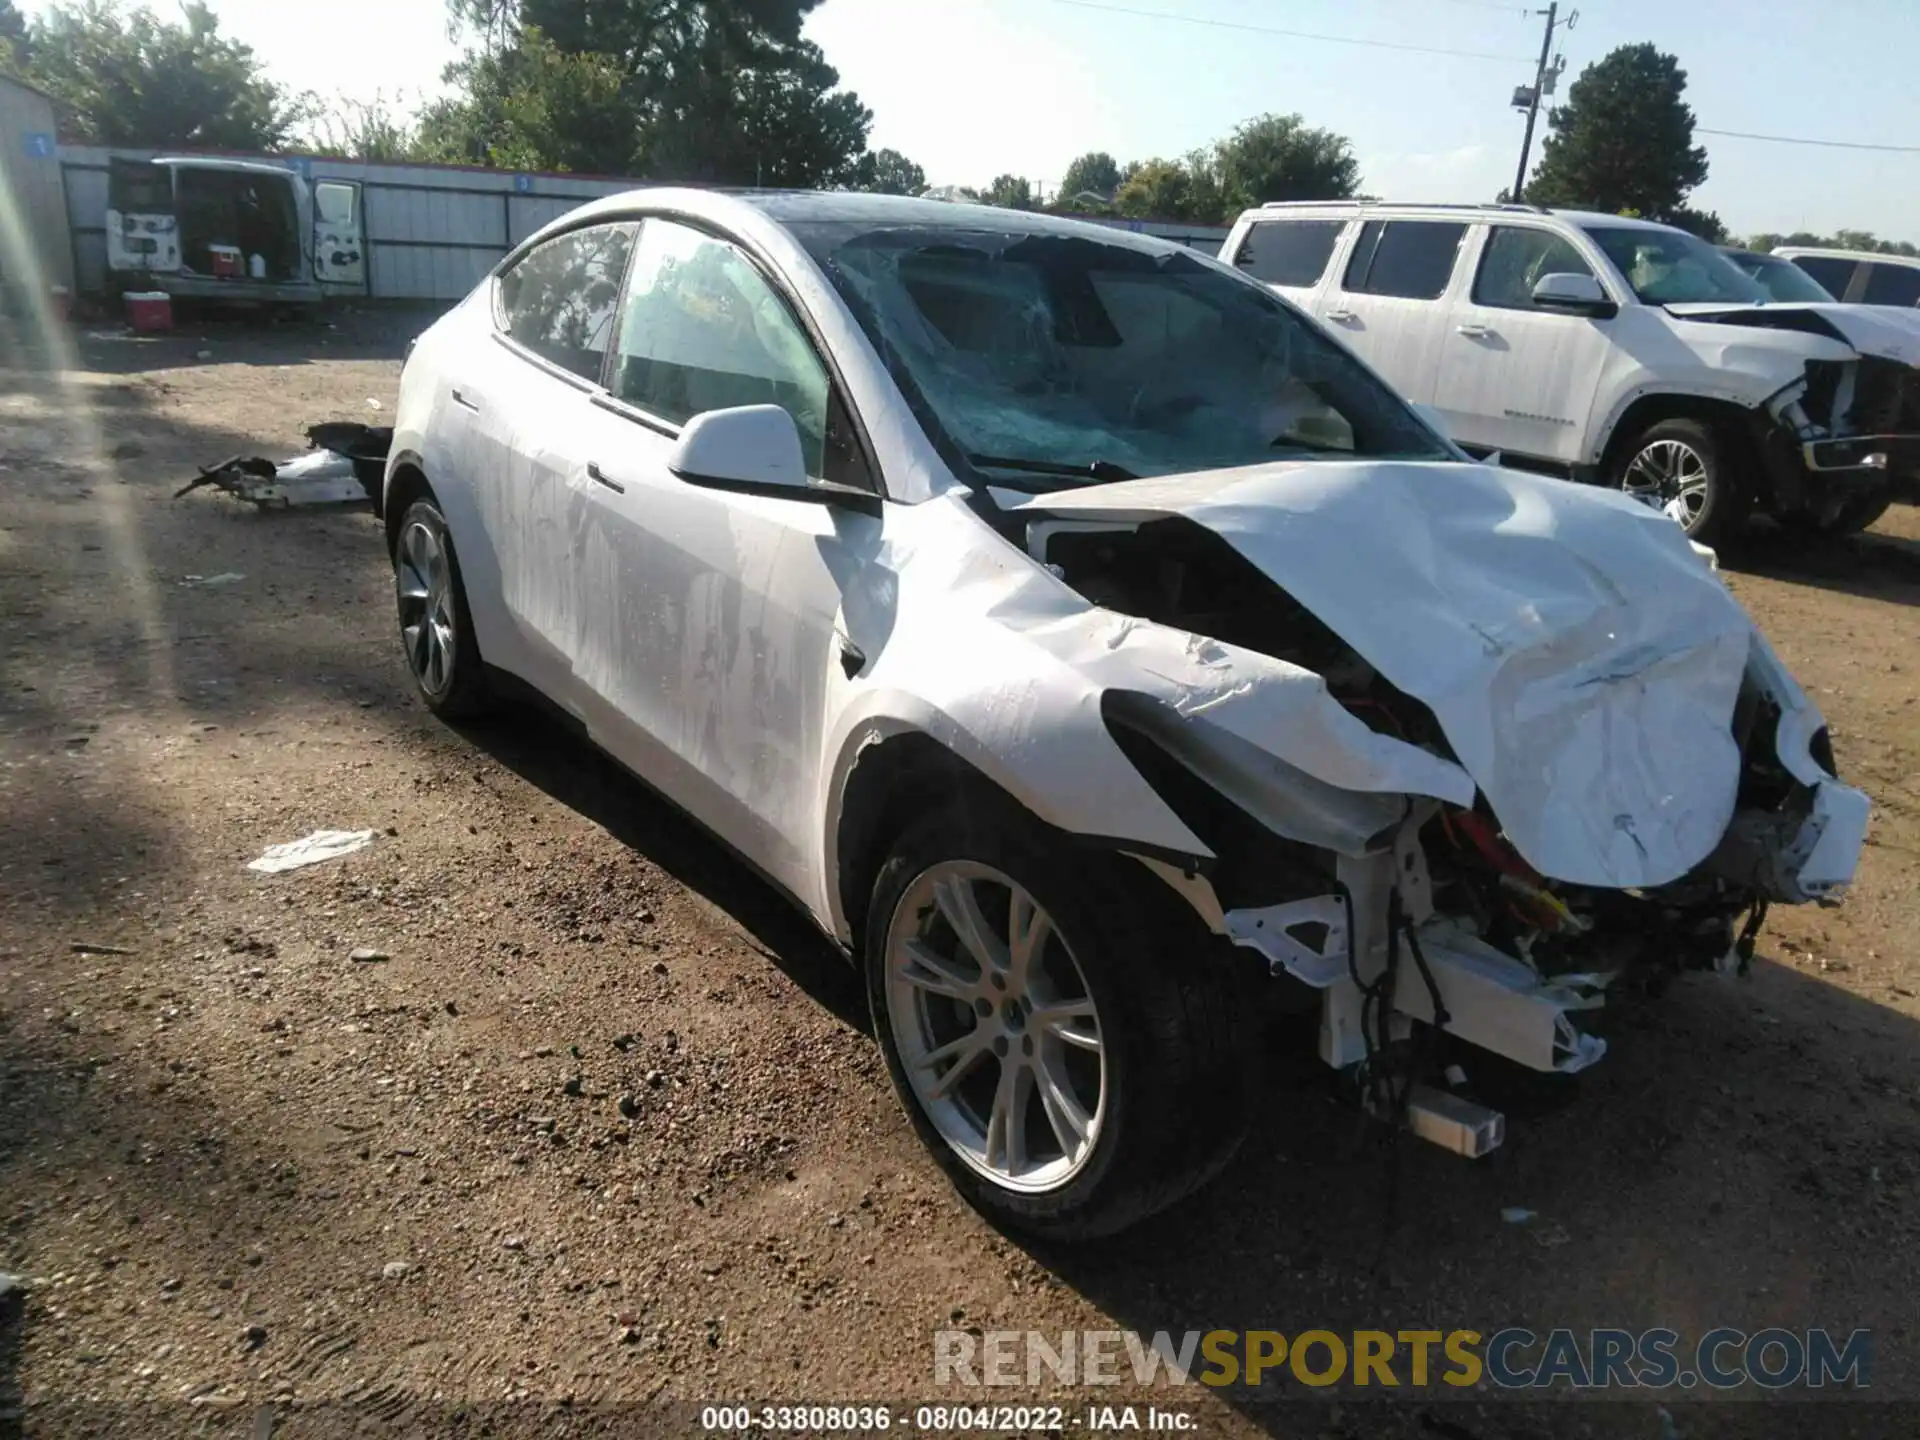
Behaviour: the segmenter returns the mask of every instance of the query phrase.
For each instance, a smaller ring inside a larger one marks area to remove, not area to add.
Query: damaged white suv
[[[1863,529],[1896,498],[1920,499],[1920,311],[1834,303],[1781,303],[1714,247],[1674,227],[1621,217],[1532,207],[1314,202],[1269,205],[1241,216],[1220,253],[1316,316],[1408,399],[1433,409],[1453,440],[1479,453],[1497,452],[1507,464],[1616,487],[1674,515],[1697,540],[1716,545],[1731,539],[1756,507],[1787,523],[1839,534]]]
[[[1627,497],[1471,463],[1312,320],[1231,268],[1172,244],[1032,214],[884,197],[651,191],[597,201],[530,239],[420,340],[405,369],[384,497],[405,653],[426,703],[448,717],[476,710],[503,675],[545,694],[616,758],[720,835],[859,959],[891,1075],[917,1130],[968,1199],[997,1220],[1065,1237],[1110,1233],[1192,1189],[1229,1156],[1255,1104],[1252,989],[1317,1011],[1320,1054],[1389,1117],[1471,1156],[1500,1142],[1503,1118],[1440,1078],[1478,1053],[1548,1074],[1590,1066],[1606,1048],[1590,1022],[1612,989],[1745,962],[1767,904],[1832,900],[1853,876],[1869,806],[1836,777],[1822,718],[1677,526]]]

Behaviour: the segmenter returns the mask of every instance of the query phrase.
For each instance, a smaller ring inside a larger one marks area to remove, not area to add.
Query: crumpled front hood
[[[1288,462],[1253,468],[1146,479],[1039,496],[1013,506],[1014,513],[1134,522],[1181,515],[1214,531],[1346,641],[1394,686],[1427,704],[1520,854],[1541,873],[1573,883],[1618,887],[1659,885],[1689,872],[1717,845],[1733,813],[1741,761],[1730,727],[1754,633],[1749,619],[1671,520],[1624,496],[1524,473],[1475,465],[1398,462]]]
[[[1729,305],[1717,303],[1672,304],[1665,307],[1671,315],[1690,321],[1822,334],[1850,345],[1860,353],[1920,366],[1920,309],[1838,303],[1771,303],[1763,304]]]

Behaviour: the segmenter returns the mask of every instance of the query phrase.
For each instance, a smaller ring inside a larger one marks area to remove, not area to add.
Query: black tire
[[[924,1144],[965,1199],[992,1222],[1045,1239],[1074,1242],[1111,1235],[1170,1205],[1201,1186],[1228,1163],[1244,1134],[1259,1073],[1253,1042],[1252,1005],[1237,1002],[1238,971],[1205,943],[1211,938],[1172,893],[1126,856],[1091,856],[1002,799],[974,797],[921,819],[900,837],[876,877],[863,943],[863,965],[873,1021],[896,1092]],[[981,863],[1017,882],[1052,919],[1098,1011],[1097,1028],[1106,1052],[1105,1099],[1092,1145],[1080,1169],[1057,1188],[1037,1193],[998,1184],[958,1153],[936,1127],[907,1078],[888,999],[888,945],[895,922],[913,922],[903,902],[930,868],[953,861]]]
[[[1750,475],[1742,473],[1743,449],[1720,429],[1704,421],[1680,418],[1661,421],[1647,428],[1619,451],[1609,480],[1614,487],[1631,493],[1645,472],[1636,470],[1643,461],[1657,473],[1656,457],[1674,453],[1673,446],[1692,453],[1705,468],[1704,498],[1684,527],[1690,539],[1711,546],[1722,545],[1742,532],[1753,507],[1754,494]]]
[[[403,656],[420,698],[435,715],[450,720],[473,718],[492,706],[486,676],[474,632],[457,553],[445,517],[431,497],[410,504],[399,521],[393,555],[397,615],[401,631]],[[410,535],[417,527],[428,533],[446,559],[445,615],[452,620],[452,646],[442,645],[444,669],[423,663],[418,646],[409,639],[409,629],[421,616],[410,604],[409,589],[416,576],[410,574]]]
[[[1863,532],[1876,522],[1893,503],[1892,496],[1881,493],[1866,492],[1847,498],[1831,516],[1813,520],[1814,528],[1821,534],[1834,537],[1845,537]]]

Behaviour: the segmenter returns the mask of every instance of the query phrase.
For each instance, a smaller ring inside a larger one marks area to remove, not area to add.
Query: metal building
[[[0,279],[11,285],[74,288],[72,254],[52,98],[35,87],[11,76],[0,75]]]
[[[376,163],[320,157],[223,154],[214,158],[254,160],[285,167],[312,181],[337,180],[361,185],[367,260],[366,293],[375,298],[452,301],[463,297],[512,247],[551,220],[592,199],[649,183],[635,178],[501,171],[482,167]],[[109,161],[144,160],[181,151],[61,146],[59,168],[64,173],[73,252],[72,269],[81,292],[95,294],[105,291]],[[1213,253],[1228,234],[1225,229],[1124,220],[1100,220],[1115,227],[1161,235]]]

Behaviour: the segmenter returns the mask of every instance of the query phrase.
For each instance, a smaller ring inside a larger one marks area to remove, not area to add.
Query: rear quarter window
[[[1920,268],[1877,263],[1867,263],[1867,278],[1861,300],[1864,304],[1910,307],[1920,304]]]
[[[1319,284],[1346,223],[1342,220],[1299,220],[1260,221],[1252,225],[1243,239],[1233,262],[1252,276],[1268,284],[1304,288]]]

